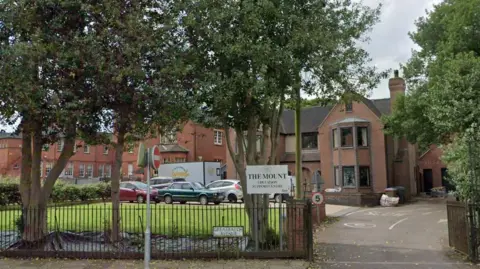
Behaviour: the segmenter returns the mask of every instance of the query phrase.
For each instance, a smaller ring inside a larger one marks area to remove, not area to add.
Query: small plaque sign
[[[238,226],[240,227],[230,227],[217,226],[213,227],[213,236],[216,237],[243,237],[244,235],[244,227]]]

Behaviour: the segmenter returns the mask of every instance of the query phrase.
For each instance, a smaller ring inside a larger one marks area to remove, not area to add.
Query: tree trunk
[[[73,150],[76,130],[74,123],[67,132],[67,136],[62,153],[52,169],[46,178],[45,182],[42,187],[40,175],[42,147],[44,143],[41,124],[37,123],[33,124],[26,123],[22,125],[22,165],[20,189],[23,206],[22,218],[18,224],[23,228],[22,239],[27,242],[31,243],[43,240],[48,233],[47,220],[47,204],[54,185],[59,176],[65,167],[68,160],[73,154]]]
[[[28,122],[24,119],[21,124],[22,142],[22,163],[20,181],[20,186],[19,186],[22,202],[23,207],[28,207],[30,203],[30,192],[31,180],[31,176],[32,154],[31,156],[32,148],[32,135],[30,130],[30,126],[28,126]]]
[[[112,224],[111,239],[113,242],[117,242],[121,239],[120,232],[120,222],[121,218],[120,213],[120,192],[119,188],[121,172],[120,171],[122,167],[123,152],[126,132],[124,130],[123,126],[119,126],[116,135],[117,140],[115,144],[115,160],[113,169],[112,173],[111,184],[112,213]]]

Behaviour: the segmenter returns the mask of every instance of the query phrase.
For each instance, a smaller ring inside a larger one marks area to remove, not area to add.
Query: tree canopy
[[[398,98],[395,109],[391,115],[384,118],[387,133],[406,137],[411,143],[419,143],[421,147],[426,147],[433,143],[443,145],[444,153],[442,158],[449,170],[449,179],[455,183],[459,196],[465,199],[471,199],[477,191],[479,166],[477,161],[473,165],[471,157],[479,154],[480,144],[478,137],[478,125],[480,117],[480,111],[477,106],[480,102],[480,41],[480,15],[477,11],[480,7],[480,0],[444,0],[425,16],[417,20],[416,24],[417,30],[409,34],[411,38],[419,47],[403,67],[404,74],[407,81],[408,89],[406,96]]]
[[[476,109],[480,101],[480,44],[477,40],[480,36],[480,15],[475,10],[480,6],[480,0],[445,0],[416,22],[417,30],[409,34],[411,39],[421,48],[415,51],[410,59],[403,67],[404,75],[407,81],[408,91],[405,97],[398,99],[397,110],[393,112],[391,116],[385,118],[388,132],[399,135],[406,135],[410,142],[418,142],[423,144],[440,143],[448,143],[454,134],[462,133],[480,119],[480,110]]]

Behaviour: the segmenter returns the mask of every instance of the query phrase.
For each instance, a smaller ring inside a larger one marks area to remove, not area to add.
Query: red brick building
[[[325,182],[324,188],[336,190],[335,198],[338,203],[360,204],[369,199],[377,199],[379,195],[385,188],[393,186],[403,186],[406,190],[407,197],[424,191],[428,192],[430,188],[442,186],[442,174],[445,175],[445,165],[440,161],[441,151],[433,146],[425,153],[419,153],[416,146],[407,142],[405,138],[395,138],[384,134],[381,117],[388,114],[394,109],[391,105],[399,94],[404,94],[406,89],[405,81],[396,74],[389,82],[390,98],[373,100],[362,98],[358,101],[347,104],[339,104],[329,107],[311,107],[303,109],[301,116],[303,185],[309,185],[313,176],[316,171],[320,172]],[[288,165],[290,172],[295,176],[295,149],[294,110],[285,110],[282,116],[280,143],[277,154],[279,163]],[[236,173],[231,158],[227,158],[228,178],[236,178]],[[231,131],[232,143],[235,134]]]
[[[206,128],[189,120],[181,130],[176,130],[155,138],[149,139],[144,143],[149,147],[156,145],[160,147],[162,163],[181,162],[206,161],[226,162],[226,149],[223,130]],[[115,153],[113,148],[105,145],[88,145],[78,139],[75,155],[71,157],[60,178],[99,178],[111,176]],[[16,177],[20,175],[21,163],[21,137],[10,133],[0,133],[0,175],[6,175]],[[138,150],[138,143],[127,145],[123,155],[122,172],[122,178],[143,178],[143,170],[136,166]],[[52,168],[63,148],[63,143],[59,142],[45,147],[42,153],[42,165],[41,174],[44,178]]]

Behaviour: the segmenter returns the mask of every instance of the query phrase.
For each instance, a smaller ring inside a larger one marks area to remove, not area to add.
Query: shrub
[[[9,181],[4,181],[6,182],[0,183],[0,205],[15,204],[20,204],[21,200],[18,183],[13,182]]]
[[[102,199],[104,201],[110,198],[111,192],[110,184],[103,182],[92,184],[80,185],[70,184],[58,181],[54,187],[50,198],[53,203],[68,202],[85,201]],[[0,206],[12,204],[21,204],[21,198],[19,188],[19,183],[14,181],[4,181],[0,183]]]

